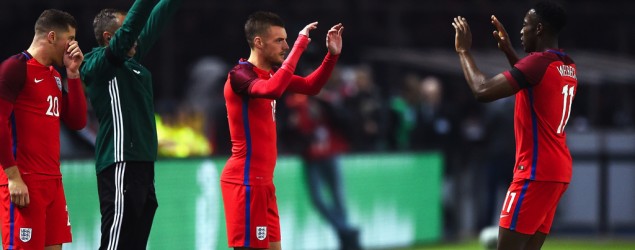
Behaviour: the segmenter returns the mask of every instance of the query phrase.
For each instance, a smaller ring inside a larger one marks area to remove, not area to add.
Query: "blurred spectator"
[[[373,81],[370,68],[363,66],[359,66],[343,72],[342,76],[344,91],[346,96],[345,105],[350,112],[351,117],[350,122],[351,127],[356,128],[351,131],[351,137],[352,149],[356,151],[374,151],[382,148],[381,141],[382,132],[381,101],[375,84]]]
[[[340,92],[336,89],[328,89],[334,88],[338,81],[331,81],[331,84],[326,86],[318,96],[314,97],[297,94],[291,94],[286,97],[285,102],[289,110],[288,125],[293,139],[300,146],[310,198],[315,207],[327,222],[335,229],[339,239],[340,249],[345,250],[361,249],[359,241],[359,231],[349,223],[346,208],[341,174],[339,156],[348,149],[348,143],[346,137],[351,123],[350,116],[343,106],[343,99]]]
[[[190,72],[189,79],[189,86],[185,94],[184,105],[192,109],[197,114],[204,114],[203,123],[200,131],[204,133],[211,146],[213,155],[229,155],[231,150],[231,145],[229,135],[229,130],[225,105],[225,100],[223,96],[223,88],[225,83],[228,66],[217,57],[205,56],[194,63]]]
[[[404,79],[403,85],[398,95],[391,98],[389,106],[390,106],[390,121],[389,130],[390,134],[388,138],[389,147],[392,149],[401,150],[406,150],[410,149],[410,134],[415,127],[416,121],[416,107],[421,99],[418,89],[419,77],[414,74],[407,74]]]
[[[479,197],[478,202],[477,228],[480,229],[493,225],[498,225],[498,216],[504,200],[496,200],[501,197],[505,197],[505,192],[512,180],[513,171],[512,170],[515,160],[515,141],[513,136],[506,136],[514,133],[514,122],[513,118],[514,102],[515,98],[511,97],[495,101],[485,106],[485,114],[484,114],[486,133],[485,137],[487,138],[484,164],[479,170],[475,171],[476,177],[479,180],[474,189]]]
[[[456,143],[456,113],[452,110],[454,105],[444,99],[443,87],[440,79],[433,76],[428,76],[421,80],[418,87],[418,92],[420,95],[420,101],[416,108],[416,115],[415,119],[416,123],[411,135],[411,143],[413,149],[422,150],[440,150],[445,153],[449,145]]]

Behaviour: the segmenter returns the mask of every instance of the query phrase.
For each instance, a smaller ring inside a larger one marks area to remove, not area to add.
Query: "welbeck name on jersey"
[[[557,68],[561,76],[565,77],[566,76],[571,77],[577,80],[576,74],[576,70],[572,66],[566,65],[560,65],[562,66],[558,66]]]

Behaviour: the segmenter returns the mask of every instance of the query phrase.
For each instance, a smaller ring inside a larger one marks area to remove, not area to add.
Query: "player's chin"
[[[53,62],[54,65],[58,67],[66,67],[64,60],[64,58],[61,58]]]

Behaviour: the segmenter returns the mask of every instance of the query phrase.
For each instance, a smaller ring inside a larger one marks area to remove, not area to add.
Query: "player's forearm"
[[[136,0],[128,12],[122,26],[115,34],[109,43],[110,49],[115,56],[119,58],[126,58],[129,50],[133,47],[146,23],[156,1],[157,0]]]
[[[460,58],[461,66],[463,70],[467,83],[476,99],[480,101],[480,100],[484,94],[486,77],[477,67],[473,58],[469,51],[462,52],[457,52]]]
[[[78,79],[68,79],[68,93],[64,97],[63,104],[62,119],[65,124],[71,129],[75,130],[79,130],[85,127],[87,120],[87,106],[83,88],[81,81]]]
[[[289,85],[293,76],[297,63],[302,53],[308,45],[309,41],[307,36],[300,35],[296,41],[293,48],[279,70],[268,80],[259,81],[257,84],[253,84],[249,91],[250,95],[257,97],[261,97],[273,99],[279,98],[282,95]]]
[[[340,55],[333,55],[328,52],[322,63],[316,70],[306,77],[300,78],[296,81],[294,77],[289,87],[290,90],[294,92],[309,95],[314,95],[318,94],[323,87],[327,82],[330,77],[338,59]]]
[[[519,59],[518,55],[516,53],[513,49],[510,48],[510,49],[504,51],[504,53],[510,65],[511,66],[513,67]]]
[[[13,110],[13,104],[1,98],[0,99],[0,138],[3,138],[0,141],[0,163],[4,169],[10,167],[17,165],[12,151],[12,146],[13,140],[10,128],[11,126],[9,118]]]

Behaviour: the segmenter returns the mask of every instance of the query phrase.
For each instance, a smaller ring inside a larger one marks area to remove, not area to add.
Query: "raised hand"
[[[342,45],[342,35],[344,28],[343,24],[339,23],[331,28],[328,32],[326,38],[326,44],[327,48],[332,55],[337,55],[341,53]]]
[[[513,50],[509,37],[509,36],[501,22],[495,17],[497,16],[492,15],[491,18],[491,22],[497,30],[493,31],[493,35],[498,44],[498,48],[504,52],[509,52],[507,51]]]
[[[501,22],[493,15],[491,17],[491,22],[496,29],[493,33],[495,40],[497,41],[498,47],[506,56],[511,66],[513,66],[519,59],[515,51],[512,46],[509,36]]]
[[[471,48],[472,40],[472,35],[468,24],[465,18],[460,16],[454,18],[452,25],[455,29],[456,34],[455,37],[455,48],[456,52],[467,52]]]
[[[79,46],[77,41],[71,41],[68,45],[68,47],[64,56],[64,65],[67,70],[67,74],[68,78],[79,78],[79,68],[84,58],[84,56]]]
[[[316,29],[318,24],[317,20],[316,22],[313,22],[304,27],[299,33],[300,35],[304,35],[308,37],[309,37],[309,34],[310,31]],[[309,42],[311,39],[309,38]]]

